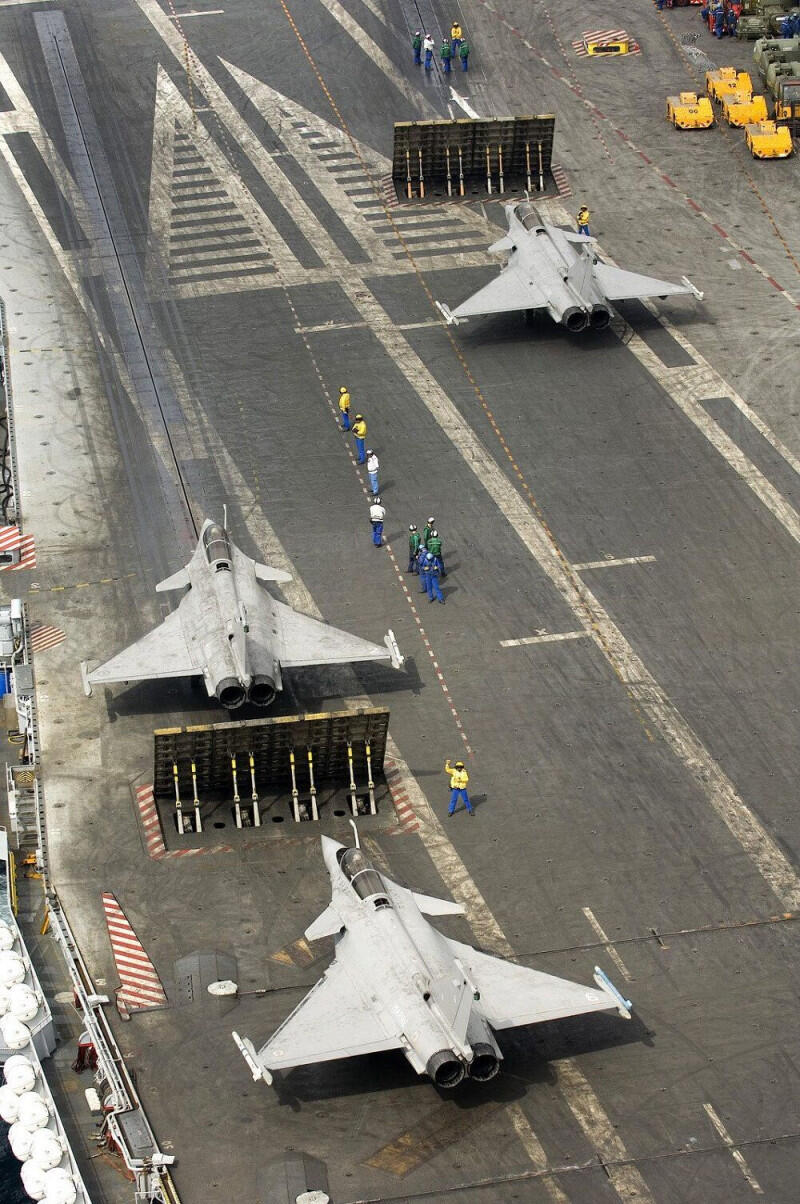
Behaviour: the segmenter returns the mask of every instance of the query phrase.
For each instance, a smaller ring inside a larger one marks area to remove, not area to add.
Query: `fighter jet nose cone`
[[[327,865],[338,865],[336,854],[344,847],[342,844],[330,837],[324,835],[320,837],[323,857]]]

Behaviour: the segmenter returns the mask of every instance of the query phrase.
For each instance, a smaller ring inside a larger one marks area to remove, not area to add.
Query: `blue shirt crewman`
[[[437,600],[444,605],[445,600],[441,591],[439,582],[440,570],[436,557],[428,551],[427,556],[428,571],[427,580],[429,601]]]
[[[428,554],[422,545],[418,555],[418,560],[420,583],[420,593],[428,593],[429,589],[428,583],[429,569]]]

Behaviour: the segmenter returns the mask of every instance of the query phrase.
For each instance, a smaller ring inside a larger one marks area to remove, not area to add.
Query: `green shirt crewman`
[[[409,547],[409,560],[407,572],[419,574],[419,570],[417,562],[417,557],[421,544],[421,537],[418,531],[416,524],[410,524],[408,541]]]
[[[432,554],[439,567],[441,578],[446,577],[446,572],[443,560],[442,549],[442,541],[438,534],[437,530],[433,529],[426,541],[426,547],[428,552]]]

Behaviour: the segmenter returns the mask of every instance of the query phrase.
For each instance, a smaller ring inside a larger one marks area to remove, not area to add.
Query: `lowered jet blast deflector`
[[[299,613],[275,599],[260,586],[262,582],[289,582],[292,575],[251,560],[233,543],[224,527],[207,519],[202,529],[196,550],[186,566],[156,586],[157,591],[187,590],[176,609],[155,629],[85,676],[88,688],[99,684],[202,675],[208,692],[230,711],[249,701],[260,708],[268,706],[282,686],[282,670],[289,668],[388,659],[396,669],[404,663],[392,631],[388,632],[382,647]]]
[[[631,1003],[623,998],[600,968],[595,968],[594,989],[479,952],[438,932],[423,917],[464,913],[460,904],[418,894],[394,882],[372,864],[360,847],[347,847],[323,835],[323,855],[332,886],[331,904],[305,932],[307,941],[333,935],[337,955],[325,974],[260,1050],[236,1033],[232,1035],[255,1079],[271,1083],[278,1069],[400,1048],[418,1075],[427,1074],[440,1088],[454,1088],[466,1077],[487,1082],[497,1073],[503,1056],[492,1031],[612,1008],[629,1019]]]
[[[468,317],[523,310],[543,310],[574,334],[586,329],[603,330],[611,320],[611,302],[627,299],[665,298],[670,295],[690,295],[701,301],[703,296],[686,277],[679,285],[624,270],[600,261],[594,249],[594,241],[591,237],[544,223],[530,201],[505,205],[509,233],[489,247],[490,252],[506,252],[508,258],[498,277],[452,310],[442,302],[435,303],[448,322],[456,324]]]

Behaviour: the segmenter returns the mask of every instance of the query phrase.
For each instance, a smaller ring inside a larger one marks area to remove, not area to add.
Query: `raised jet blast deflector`
[[[629,1019],[631,1006],[598,968],[594,986],[589,987],[492,957],[442,935],[422,915],[461,914],[461,904],[417,894],[391,880],[374,866],[361,848],[349,848],[322,836],[323,857],[331,880],[331,903],[304,933],[308,940],[334,936],[336,959],[311,991],[260,1050],[237,1034],[233,1036],[255,1078],[271,1082],[274,1070],[400,1048],[418,1074],[427,1074],[440,1088],[453,1088],[467,1076],[486,1082],[496,1074],[503,1056],[491,1031],[596,1011],[614,1010]]]
[[[470,317],[518,311],[545,311],[574,334],[588,327],[599,331],[607,326],[611,318],[610,303],[618,300],[686,295],[702,300],[703,294],[685,277],[677,284],[623,270],[602,262],[596,254],[594,238],[542,222],[533,204],[523,202],[505,206],[509,233],[489,247],[490,251],[507,254],[507,258],[499,276],[463,302],[452,308],[440,302],[436,303],[447,323],[456,324]]]
[[[248,701],[264,708],[282,688],[282,669],[304,666],[333,665],[361,661],[389,661],[397,669],[404,663],[391,630],[381,646],[299,613],[273,598],[259,583],[291,581],[290,573],[258,563],[243,553],[232,541],[223,527],[208,520],[203,526],[196,550],[188,564],[157,585],[158,592],[186,590],[175,611],[153,630],[85,676],[89,685],[202,675],[209,693],[231,710]]]

